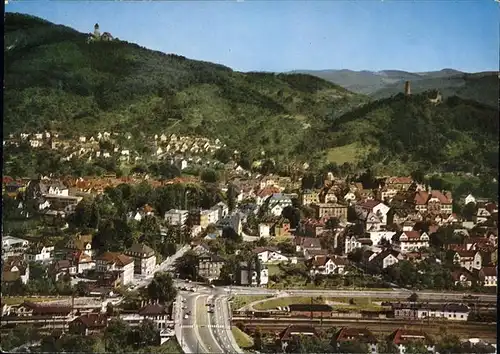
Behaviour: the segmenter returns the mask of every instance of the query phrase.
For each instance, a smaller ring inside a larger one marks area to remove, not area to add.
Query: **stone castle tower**
[[[440,92],[438,91],[436,91],[436,96],[433,98],[429,98],[429,101],[434,104],[438,104],[442,102],[442,96]]]
[[[101,37],[100,36],[99,24],[97,22],[94,27],[94,36],[97,38]]]
[[[406,81],[405,84],[405,95],[407,95],[407,96],[411,94],[411,88],[410,81]]]

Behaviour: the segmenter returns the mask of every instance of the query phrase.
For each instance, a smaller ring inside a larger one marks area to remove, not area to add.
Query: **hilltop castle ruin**
[[[94,32],[89,34],[88,42],[93,41],[99,40],[102,41],[111,41],[114,39],[112,35],[108,32],[104,32],[101,36],[100,32],[99,25],[97,22],[94,27]]]

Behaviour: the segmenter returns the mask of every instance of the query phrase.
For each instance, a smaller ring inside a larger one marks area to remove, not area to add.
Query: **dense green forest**
[[[4,111],[4,131],[8,134],[47,129],[69,135],[94,134],[98,131],[131,132],[135,141],[143,141],[145,134],[168,132],[199,135],[220,139],[230,147],[245,152],[251,160],[261,157],[264,150],[267,157],[286,164],[293,161],[302,161],[326,163],[340,161],[337,155],[351,149],[352,154],[342,160],[361,167],[371,167],[378,172],[407,173],[419,169],[428,172],[460,171],[496,175],[498,168],[498,111],[492,107],[454,96],[448,98],[436,106],[427,100],[436,94],[432,90],[408,97],[401,94],[372,102],[367,96],[356,94],[330,82],[306,74],[240,73],[221,65],[192,60],[177,55],[160,53],[121,40],[88,42],[86,34],[27,15],[6,13],[4,68],[5,74]],[[482,85],[473,93],[479,98]]]

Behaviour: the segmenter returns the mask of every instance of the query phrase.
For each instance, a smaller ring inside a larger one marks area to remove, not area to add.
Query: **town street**
[[[174,265],[176,260],[181,257],[190,249],[190,245],[185,245],[180,249],[173,255],[169,257],[163,262],[156,267],[153,274],[148,276],[142,277],[135,276],[133,281],[130,285],[134,287],[144,287],[148,285],[152,280],[154,276],[154,273],[160,272],[172,271]]]
[[[244,353],[237,345],[232,335],[230,323],[230,314],[226,295],[211,295],[209,289],[203,289],[203,294],[187,293],[183,292],[176,300],[176,336],[184,352],[189,353]],[[209,309],[208,304],[214,304],[212,314],[208,312]],[[185,314],[189,314],[187,319],[184,318]]]

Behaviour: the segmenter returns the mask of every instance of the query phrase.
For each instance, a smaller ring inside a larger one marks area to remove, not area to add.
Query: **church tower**
[[[100,36],[99,24],[97,22],[94,27],[94,36],[95,38],[99,38]]]

